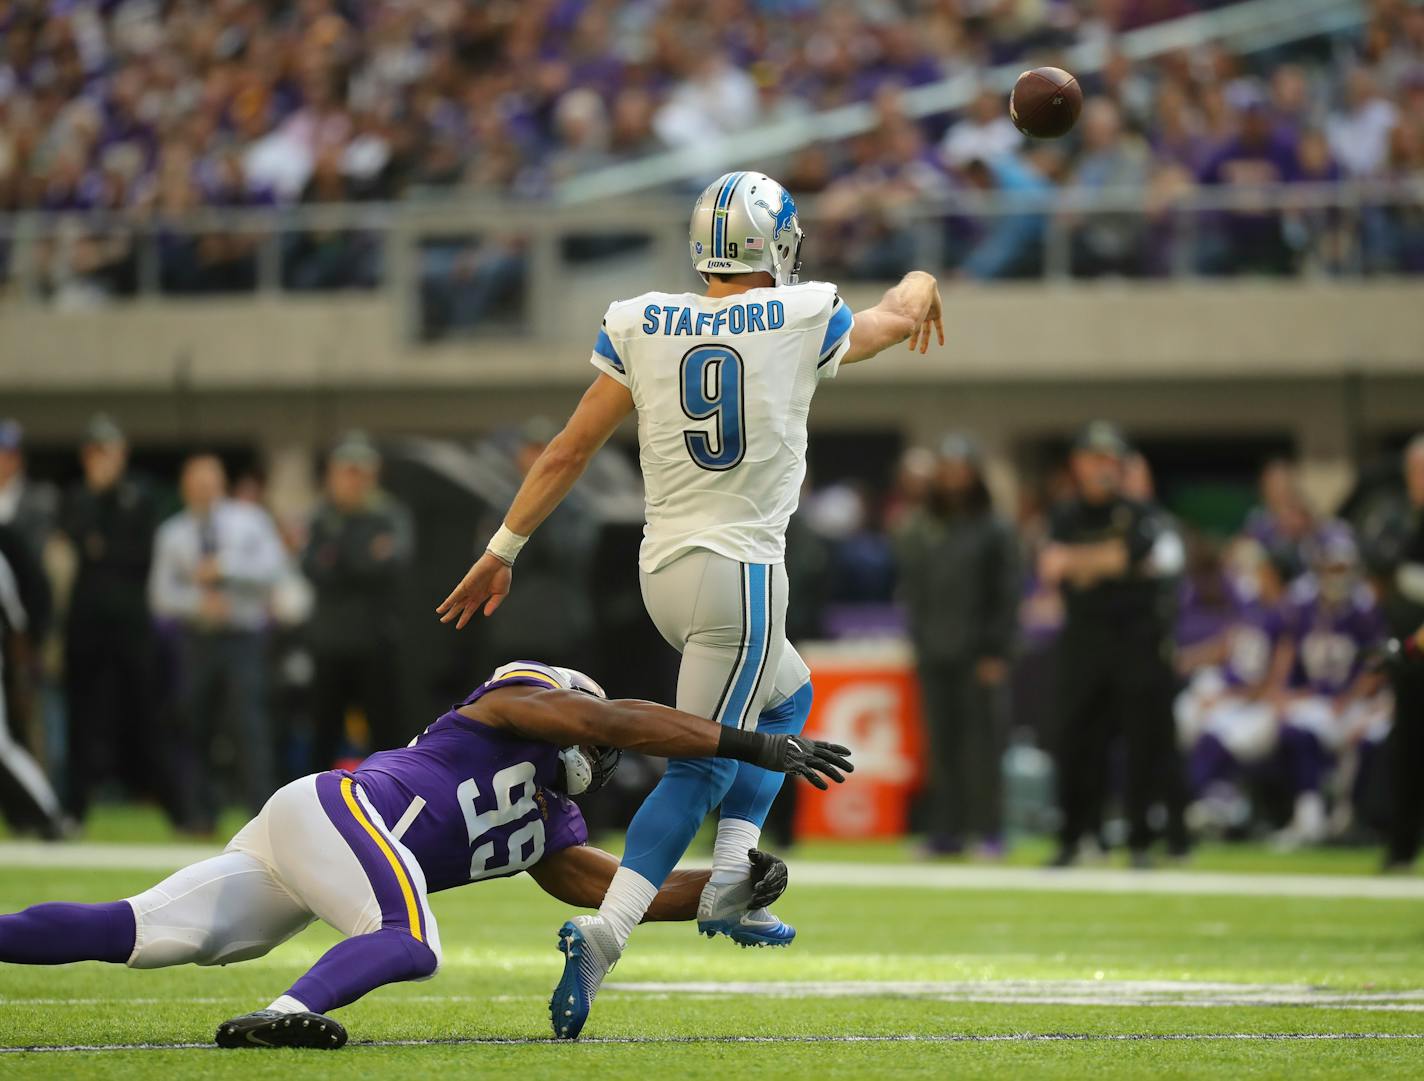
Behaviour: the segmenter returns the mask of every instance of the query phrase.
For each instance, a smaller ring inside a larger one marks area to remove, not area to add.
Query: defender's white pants
[[[353,805],[320,799],[318,781],[330,789],[338,774],[301,777],[278,790],[220,855],[182,869],[149,890],[129,899],[135,914],[137,937],[129,967],[156,968],[179,964],[219,965],[260,957],[319,918],[348,937],[373,932],[383,926],[383,913],[400,912],[407,899],[379,896],[390,891],[390,883],[373,879],[332,815],[349,815],[361,834],[385,861],[377,834],[393,857],[382,870],[396,883],[403,877],[409,892],[414,928],[439,959],[441,955],[437,924],[429,908],[425,879],[415,858],[392,833],[355,783],[349,784]]]

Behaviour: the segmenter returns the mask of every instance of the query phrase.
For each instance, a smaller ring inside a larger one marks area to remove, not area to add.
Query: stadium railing
[[[251,294],[300,296],[339,290],[385,290],[402,307],[410,337],[425,341],[488,331],[545,336],[559,321],[562,299],[594,284],[601,292],[655,281],[687,283],[686,204],[666,197],[573,210],[528,203],[477,204],[448,201],[198,210],[175,217],[116,213],[25,213],[0,216],[0,303],[83,307],[141,299]],[[976,278],[1063,281],[1099,278],[1172,279],[1257,275],[1284,280],[1424,275],[1424,177],[1407,180],[1192,189],[1168,196],[1149,188],[1112,189],[1050,188],[1027,193],[959,192],[934,202],[857,204],[849,216],[814,198],[805,201],[808,267],[815,276],[844,281],[881,281],[918,265]]]

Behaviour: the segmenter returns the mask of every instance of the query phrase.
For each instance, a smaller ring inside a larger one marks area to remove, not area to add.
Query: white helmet
[[[803,235],[793,197],[779,183],[762,173],[742,171],[725,174],[705,189],[694,206],[689,231],[690,252],[695,268],[707,282],[709,274],[737,274],[767,271],[781,287],[797,283],[800,266],[800,249]]]

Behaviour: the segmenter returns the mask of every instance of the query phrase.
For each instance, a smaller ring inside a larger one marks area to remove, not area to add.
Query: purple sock
[[[1296,794],[1321,791],[1325,777],[1333,766],[1333,757],[1313,732],[1287,725],[1282,730],[1282,746],[1293,790]]]
[[[373,933],[351,937],[334,946],[285,993],[314,1012],[324,1013],[355,1001],[370,991],[385,984],[415,979],[431,975],[439,963],[428,945],[414,939],[408,931],[384,928]]]
[[[135,947],[136,930],[133,910],[127,901],[94,904],[56,902],[36,905],[15,914],[0,916],[0,961],[21,964],[60,964],[89,960],[126,963]]]
[[[1189,763],[1189,782],[1193,796],[1201,797],[1213,783],[1231,779],[1237,770],[1234,758],[1216,736],[1208,733],[1201,736],[1192,750]]]

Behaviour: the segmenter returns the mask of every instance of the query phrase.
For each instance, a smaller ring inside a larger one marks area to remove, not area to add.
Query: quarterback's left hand
[[[788,866],[777,856],[753,848],[748,850],[748,857],[751,864],[750,884],[752,889],[749,910],[769,907],[781,897],[788,885]]]
[[[454,590],[437,609],[443,624],[456,620],[456,629],[462,629],[482,606],[485,616],[492,615],[512,586],[512,570],[508,565],[489,552],[485,552],[477,560]]]

